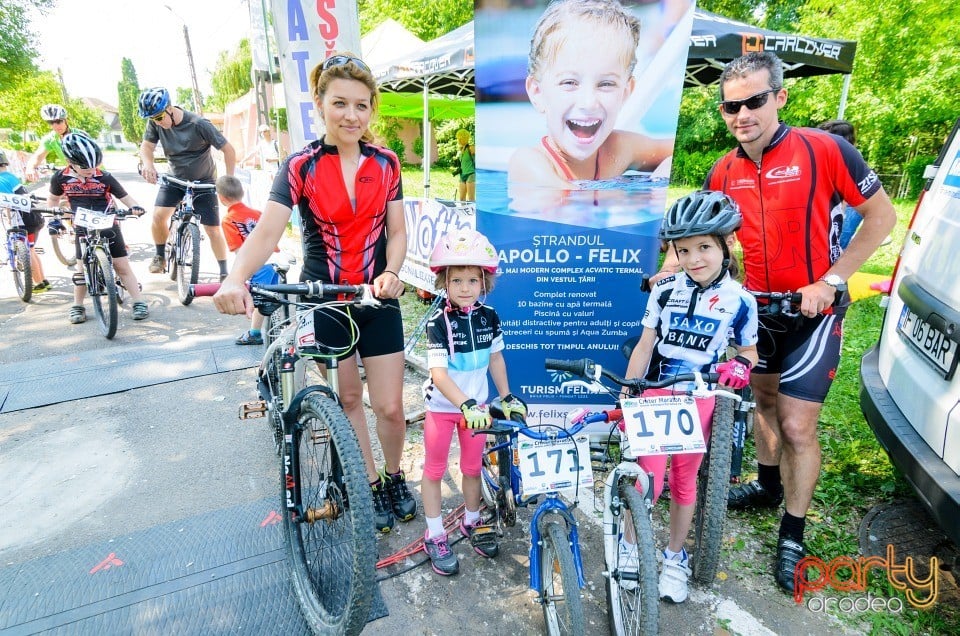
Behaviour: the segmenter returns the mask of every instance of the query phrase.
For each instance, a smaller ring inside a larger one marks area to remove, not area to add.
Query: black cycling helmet
[[[661,226],[659,237],[667,241],[693,236],[709,235],[726,236],[739,228],[742,222],[742,216],[736,203],[723,192],[703,190],[694,192],[677,200],[668,211]]]
[[[64,154],[69,163],[80,168],[95,168],[102,163],[102,151],[96,142],[84,134],[75,132],[66,134],[61,141],[61,147]]]
[[[140,117],[145,118],[155,117],[170,105],[170,98],[167,89],[159,87],[145,89],[141,92],[138,101],[138,112]]]

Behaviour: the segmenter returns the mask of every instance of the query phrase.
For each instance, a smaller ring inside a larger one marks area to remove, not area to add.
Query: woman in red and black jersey
[[[335,315],[319,312],[315,315],[316,333],[324,333],[325,345],[344,346],[340,361],[340,390],[343,406],[358,435],[374,495],[376,529],[389,532],[395,517],[407,521],[416,515],[416,503],[408,491],[400,465],[405,432],[402,392],[404,370],[403,333],[398,300],[405,287],[397,275],[406,254],[406,236],[399,158],[390,149],[374,145],[369,125],[377,110],[379,95],[374,77],[365,63],[349,53],[331,55],[311,71],[309,80],[315,106],[324,123],[325,135],[287,158],[280,168],[261,219],[237,255],[235,266],[213,301],[223,314],[250,313],[253,302],[243,283],[266,261],[282,235],[294,206],[302,220],[304,261],[301,279],[340,284],[372,284],[375,295],[383,301],[384,308],[349,309],[360,331],[357,346],[330,342],[329,334],[349,334],[349,329],[330,328],[330,322],[339,320]],[[363,361],[368,382],[371,405],[377,417],[377,431],[385,458],[385,467],[380,472],[375,468],[362,400],[362,385],[356,362],[357,351]]]

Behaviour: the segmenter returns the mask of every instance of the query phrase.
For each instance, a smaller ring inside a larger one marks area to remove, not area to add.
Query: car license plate
[[[921,353],[923,357],[936,367],[946,380],[951,380],[956,370],[957,364],[957,343],[910,311],[905,305],[897,326],[898,330],[908,343]]]
[[[523,437],[518,438],[519,469],[522,476],[521,483],[522,496],[527,497],[542,493],[589,488],[594,483],[590,460],[589,439],[587,434],[581,432],[572,439],[567,437],[550,440],[539,440]]]

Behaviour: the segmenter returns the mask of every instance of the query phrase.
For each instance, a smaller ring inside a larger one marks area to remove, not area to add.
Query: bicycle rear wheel
[[[192,302],[193,298],[189,291],[189,286],[198,283],[200,252],[200,234],[199,229],[194,223],[188,223],[183,226],[179,235],[179,254],[176,260],[176,278],[180,302],[184,305],[188,305]]]
[[[15,237],[12,241],[13,260],[11,263],[11,268],[17,293],[23,302],[29,302],[32,296],[32,270],[29,251],[26,241]]]
[[[727,502],[730,474],[734,410],[735,405],[732,399],[720,396],[716,400],[709,446],[700,468],[697,492],[697,503],[694,518],[694,551],[691,561],[693,577],[697,583],[708,586],[713,583],[718,567],[727,507]]]
[[[636,489],[633,479],[623,477],[616,485],[620,501],[619,514],[605,511],[605,517],[610,516],[609,531],[605,532],[605,541],[613,541],[614,562],[606,564],[608,572],[606,578],[609,624],[611,633],[620,636],[627,634],[632,635],[653,636],[659,633],[659,595],[656,551],[652,524],[645,500]],[[636,540],[636,554],[621,554],[618,544],[626,523],[633,523]],[[620,558],[628,559],[632,564],[640,564],[635,574],[621,576],[621,570],[626,569],[632,572],[633,567],[625,568]]]
[[[64,225],[64,228],[60,231],[50,235],[54,253],[60,262],[67,267],[71,267],[76,264],[77,260],[74,248],[73,230]],[[63,241],[63,249],[61,249],[61,238]]]
[[[493,437],[495,446],[505,445],[495,452],[487,452],[482,456],[481,495],[484,503],[489,510],[493,510],[498,520],[505,525],[512,527],[516,522],[516,510],[510,480],[510,467],[512,463],[509,447],[509,437],[505,435],[497,435]]]
[[[287,557],[291,569],[293,586],[304,616],[315,633],[358,634],[368,621],[373,595],[377,554],[373,526],[373,507],[371,490],[366,477],[362,455],[354,431],[342,410],[332,399],[315,392],[301,402],[298,420],[293,429],[289,451],[294,470],[299,471],[295,485],[302,512],[287,507],[286,475],[281,471],[281,503],[283,507]]]
[[[90,285],[88,290],[100,327],[101,333],[108,339],[112,339],[116,333],[118,322],[118,307],[115,277],[109,257],[104,248],[95,246],[93,254],[93,261],[89,264],[90,270]]]
[[[550,520],[541,526],[541,540],[543,545],[540,557],[540,580],[541,588],[538,592],[546,623],[547,633],[551,635],[581,635],[586,633],[584,613],[574,560],[565,525]]]

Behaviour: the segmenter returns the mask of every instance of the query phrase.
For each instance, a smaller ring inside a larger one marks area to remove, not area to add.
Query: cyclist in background
[[[53,287],[44,276],[42,265],[34,247],[37,232],[43,227],[44,223],[42,215],[36,212],[21,212],[21,216],[27,234],[30,247],[30,253],[32,280],[33,285],[32,294],[39,294],[49,290]],[[8,171],[9,161],[5,152],[0,151],[0,193],[15,194],[28,194],[17,176]]]
[[[237,156],[234,148],[209,120],[172,104],[166,88],[148,88],[141,92],[138,102],[140,117],[148,119],[140,151],[143,166],[141,173],[144,179],[151,184],[157,183],[158,176],[154,162],[155,146],[160,143],[169,162],[172,175],[178,179],[214,184],[216,177],[216,166],[209,148],[214,147],[223,153],[226,175],[233,176]],[[164,269],[166,240],[169,232],[169,221],[176,207],[184,197],[184,190],[172,184],[163,184],[158,191],[152,223],[152,231],[156,252],[149,266],[150,273],[161,273]],[[218,262],[221,281],[227,276],[227,246],[221,229],[217,199],[212,191],[195,194],[194,208],[211,243],[212,250]]]
[[[486,403],[488,395],[488,371],[501,397],[501,404],[506,418],[512,413],[526,414],[525,404],[510,393],[503,351],[503,337],[497,312],[480,300],[492,290],[499,260],[497,252],[483,234],[472,230],[458,230],[441,237],[431,254],[429,267],[436,276],[435,289],[445,290],[446,302],[428,320],[426,327],[428,339],[427,361],[430,377],[424,388],[426,409],[423,431],[425,458],[421,491],[427,528],[423,548],[429,557],[434,571],[447,577],[459,571],[458,557],[449,547],[441,513],[441,481],[446,471],[453,433],[457,430],[460,449],[460,464],[465,511],[460,528],[480,556],[491,558],[498,554],[498,545],[474,542],[474,530],[480,524],[481,466],[486,440],[484,435],[473,435],[472,429],[489,427],[491,419]]]
[[[59,166],[65,165],[67,161],[61,147],[63,138],[69,133],[74,132],[87,133],[79,130],[71,129],[68,122],[68,114],[65,108],[58,104],[46,104],[40,108],[40,117],[50,125],[51,131],[41,138],[38,148],[30,158],[25,167],[25,176],[28,181],[36,181],[39,177],[38,168],[41,163],[47,162]]]
[[[113,175],[98,168],[102,162],[102,152],[96,142],[82,133],[70,133],[63,138],[63,151],[69,167],[57,171],[51,178],[48,206],[53,208],[62,196],[66,197],[73,212],[80,208],[98,211],[106,211],[114,198],[120,199],[136,216],[141,216],[146,212],[126,191]],[[114,268],[131,298],[133,319],[138,321],[146,319],[149,314],[147,304],[142,300],[139,282],[130,265],[119,220],[115,220],[108,241]],[[86,284],[74,284],[74,303],[69,312],[70,323],[77,324],[85,322],[86,316],[83,304],[86,293]],[[76,251],[79,268],[81,256],[80,237],[86,234],[85,228],[76,227]]]
[[[757,363],[758,316],[756,300],[730,275],[738,269],[731,251],[734,231],[740,227],[742,218],[736,204],[722,192],[698,191],[676,201],[667,213],[660,231],[661,240],[668,241],[682,269],[672,276],[660,279],[652,288],[642,322],[644,327],[638,344],[633,351],[626,372],[626,378],[644,377],[656,381],[695,371],[708,372],[726,350],[730,333],[737,351],[737,356],[716,366],[720,384],[736,389],[748,386],[751,368]],[[670,534],[663,561],[659,584],[659,597],[679,604],[688,598],[688,578],[691,573],[684,544],[692,523],[696,503],[697,477],[704,453],[684,453],[670,456]],[[654,474],[654,503],[661,494],[668,455],[641,456],[638,461],[643,470]],[[696,398],[704,439],[709,440],[715,398]],[[689,387],[678,384],[668,389],[648,389],[644,396],[668,395]],[[636,558],[637,551],[626,535],[622,540],[621,551]]]

